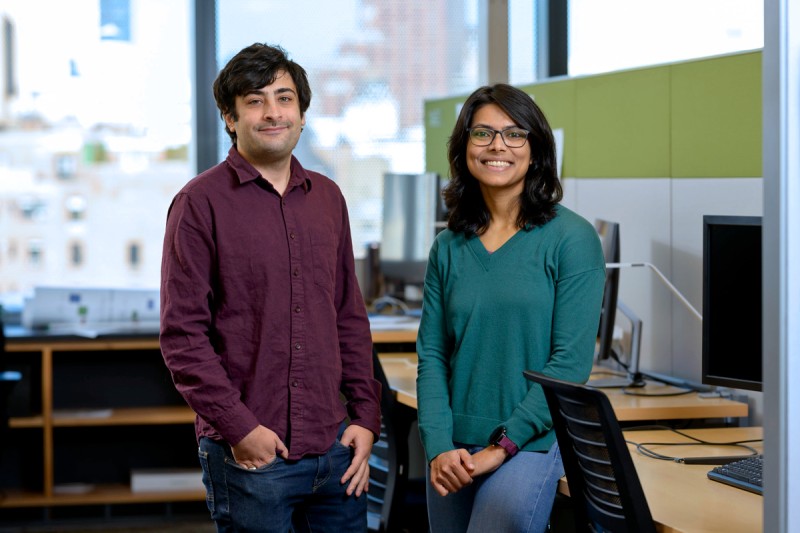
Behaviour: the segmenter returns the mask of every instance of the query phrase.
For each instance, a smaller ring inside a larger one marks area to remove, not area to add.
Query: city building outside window
[[[40,284],[158,287],[165,216],[172,197],[196,172],[190,159],[195,134],[192,93],[209,93],[211,87],[192,87],[193,0],[132,1],[128,0],[0,0],[0,206],[0,257],[4,258],[1,291],[28,291]],[[355,255],[362,258],[367,244],[381,240],[382,182],[384,173],[424,173],[424,100],[469,93],[484,81],[479,79],[480,0],[304,0],[303,6],[272,1],[228,0],[217,3],[217,58],[207,58],[220,67],[238,50],[256,41],[281,45],[308,71],[314,95],[306,129],[296,152],[303,164],[334,179],[341,186],[350,209]],[[569,0],[569,75],[582,75],[762,47],[763,40],[763,2],[756,0],[681,0],[642,2],[635,0]],[[509,0],[509,77],[514,85],[535,82],[536,29],[543,27],[537,2]],[[81,241],[81,268],[64,269],[74,258],[70,243]],[[220,120],[218,161],[231,145]],[[125,243],[125,253],[107,253]]]

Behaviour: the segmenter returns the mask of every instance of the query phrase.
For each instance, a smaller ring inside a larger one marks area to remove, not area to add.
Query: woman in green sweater
[[[443,194],[449,213],[448,228],[438,235],[429,256],[424,289],[423,313],[418,338],[419,371],[417,382],[420,433],[429,465],[428,510],[431,532],[514,532],[543,531],[547,526],[557,485],[563,471],[549,412],[541,388],[525,379],[522,371],[532,369],[563,380],[586,382],[591,370],[605,278],[604,260],[597,232],[589,222],[559,204],[563,192],[557,175],[554,139],[545,116],[529,95],[507,84],[482,87],[466,99],[448,144],[451,179]]]

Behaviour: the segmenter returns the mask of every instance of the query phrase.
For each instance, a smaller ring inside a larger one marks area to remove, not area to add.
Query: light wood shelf
[[[185,501],[202,501],[205,497],[205,491],[201,489],[197,490],[132,492],[129,486],[123,484],[97,485],[87,492],[72,494],[53,494],[48,496],[43,493],[7,491],[0,500],[0,508],[7,508],[57,506],[92,505],[172,502]]]
[[[84,414],[70,410],[66,412],[53,411],[53,427],[113,426],[137,425],[192,424],[195,420],[195,413],[187,407],[181,406],[163,406],[161,407],[135,408],[120,408],[108,409],[108,415],[102,410],[87,410]]]
[[[201,501],[205,498],[204,490],[145,492],[132,493],[122,472],[115,479],[105,480],[115,484],[99,484],[69,493],[61,493],[59,483],[71,484],[70,476],[80,477],[79,473],[69,471],[70,464],[63,464],[62,446],[69,450],[80,437],[83,428],[95,439],[99,433],[107,450],[114,451],[115,444],[123,445],[130,429],[139,426],[160,426],[159,431],[184,435],[182,425],[193,436],[192,426],[196,415],[182,401],[175,391],[161,357],[157,334],[95,339],[54,337],[32,335],[25,337],[8,337],[6,344],[6,354],[32,368],[27,378],[40,397],[30,399],[38,413],[27,416],[13,416],[9,419],[10,439],[15,439],[14,431],[37,428],[41,433],[26,436],[26,453],[40,456],[41,480],[34,483],[33,490],[21,490],[11,487],[0,487],[0,508],[9,508]],[[105,378],[120,378],[117,362],[124,361],[123,369],[138,368],[139,356],[146,359],[144,370],[148,386],[155,387],[156,397],[166,399],[166,405],[144,405],[160,402],[144,393],[139,399],[136,380],[144,377],[137,375],[132,376],[132,387],[118,386],[119,397],[115,397],[117,388],[96,394],[88,409],[61,409],[60,403],[80,403],[74,396],[83,394],[82,386],[64,382],[67,369],[81,368],[80,372],[72,371],[73,380],[84,369],[97,374],[87,379],[87,386],[102,385]],[[416,341],[416,327],[395,331],[375,331],[372,340],[377,343],[410,343]],[[152,452],[154,462],[163,461],[178,444],[168,439],[164,442],[154,442]],[[143,406],[119,408],[115,405],[137,403],[140,399]],[[91,457],[69,457],[77,463],[91,461]],[[24,481],[11,478],[8,484]],[[186,460],[192,462],[192,455],[187,453]],[[153,368],[158,368],[154,380]]]
[[[11,417],[8,422],[10,428],[14,429],[25,428],[40,428],[44,427],[44,419],[40,414],[35,416],[21,417]]]
[[[41,399],[30,398],[35,403],[41,403],[41,412],[30,416],[13,416],[9,418],[9,430],[41,429],[40,451],[41,455],[41,491],[4,488],[0,493],[0,508],[9,508],[193,501],[202,501],[205,497],[204,490],[144,492],[132,493],[123,474],[112,484],[89,485],[73,491],[61,492],[57,481],[70,487],[70,480],[56,479],[65,477],[59,461],[59,447],[66,444],[58,428],[109,428],[108,446],[114,447],[114,428],[142,426],[192,426],[196,415],[176,396],[165,366],[163,370],[166,377],[162,382],[172,396],[168,405],[129,407],[114,407],[115,398],[109,396],[107,405],[97,405],[84,409],[60,409],[58,403],[65,400],[63,386],[60,395],[54,391],[59,388],[60,371],[76,363],[87,366],[87,354],[96,354],[100,365],[88,364],[98,380],[118,372],[114,363],[121,360],[132,361],[139,357],[146,358],[146,368],[158,368],[162,365],[157,334],[134,338],[94,339],[54,339],[42,338],[9,339],[6,345],[6,352],[19,360],[26,360],[34,370],[28,377],[32,383],[39,382]],[[135,393],[120,388],[120,395],[136,401]],[[159,447],[175,445],[167,441],[154,447],[154,453],[159,454]],[[142,403],[153,402],[150,398],[143,396]],[[73,434],[65,438],[75,443]],[[37,438],[34,434],[31,442],[36,445]],[[86,461],[85,457],[75,459]]]

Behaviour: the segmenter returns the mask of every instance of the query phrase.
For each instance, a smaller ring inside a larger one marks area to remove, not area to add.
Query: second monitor
[[[435,224],[439,210],[440,196],[438,175],[434,173],[410,174],[386,173],[383,180],[382,236],[379,260],[387,294],[402,299],[413,299],[423,284],[428,255],[436,233]]]

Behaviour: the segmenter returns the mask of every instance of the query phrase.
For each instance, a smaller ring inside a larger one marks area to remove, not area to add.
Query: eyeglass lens
[[[507,147],[520,147],[524,145],[527,139],[528,131],[517,128],[511,128],[501,131],[488,128],[472,128],[469,130],[470,138],[475,146],[489,146],[494,140],[496,135],[500,134]]]

